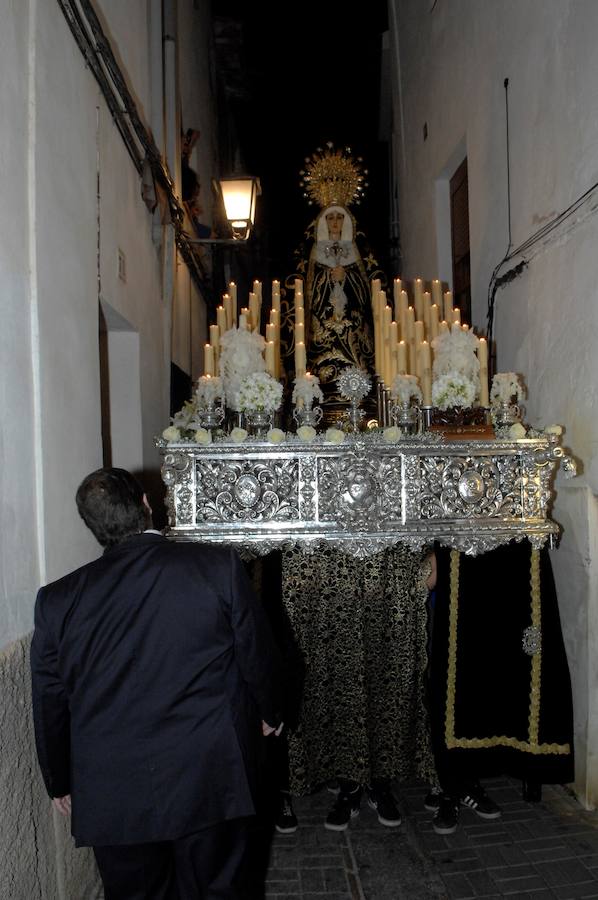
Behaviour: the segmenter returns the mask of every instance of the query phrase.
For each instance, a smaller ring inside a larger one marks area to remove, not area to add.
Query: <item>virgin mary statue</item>
[[[336,151],[330,146],[311,159],[304,175],[305,193],[323,207],[307,229],[305,242],[295,255],[298,259],[296,275],[304,279],[305,330],[307,369],[319,377],[324,396],[323,407],[327,420],[332,421],[345,411],[348,402],[338,392],[337,377],[346,367],[356,367],[370,374],[374,374],[374,345],[370,280],[383,277],[377,262],[366,248],[363,234],[357,230],[356,221],[348,205],[361,194],[361,178],[358,162],[345,152]]]

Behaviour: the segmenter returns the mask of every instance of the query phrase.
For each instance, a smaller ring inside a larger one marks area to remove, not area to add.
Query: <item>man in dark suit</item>
[[[31,652],[34,718],[38,758],[48,792],[60,813],[72,812],[72,832],[77,846],[93,846],[108,900],[187,900],[243,897],[238,886],[250,819],[255,813],[256,782],[262,737],[280,729],[279,664],[270,629],[236,552],[229,548],[170,542],[151,528],[151,512],[141,486],[127,471],[111,468],[90,473],[76,492],[80,515],[106,550],[100,558],[39,590]]]

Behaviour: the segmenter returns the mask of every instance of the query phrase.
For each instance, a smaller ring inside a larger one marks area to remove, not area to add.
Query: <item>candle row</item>
[[[415,279],[413,283],[413,306],[409,306],[409,297],[398,277],[393,283],[393,306],[389,305],[379,279],[374,279],[371,284],[374,328],[375,370],[387,387],[391,386],[397,374],[410,374],[418,377],[422,391],[424,405],[431,406],[433,352],[431,344],[434,339],[455,325],[467,330],[469,326],[461,323],[461,310],[453,307],[453,297],[450,291],[443,292],[441,282],[436,279],[432,281],[432,292],[423,291],[423,279]],[[488,407],[488,379],[487,342],[482,338],[478,350],[480,365],[480,405]]]
[[[222,304],[216,309],[217,322],[209,326],[209,341],[204,348],[204,374],[213,376],[219,373],[220,339],[225,332],[235,327],[261,333],[262,309],[262,285],[256,279],[253,283],[253,291],[249,293],[248,306],[239,308],[236,283],[230,281],[228,291],[223,295]],[[265,341],[264,356],[267,372],[277,379],[281,374],[280,339],[280,282],[276,279],[272,283],[272,303],[269,315],[269,320],[265,327]]]

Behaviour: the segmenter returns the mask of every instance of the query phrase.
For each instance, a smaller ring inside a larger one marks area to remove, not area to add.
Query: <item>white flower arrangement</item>
[[[172,418],[172,426],[176,428],[181,432],[181,436],[187,432],[193,432],[199,423],[196,421],[197,411],[196,399],[186,400],[183,406]]]
[[[198,408],[212,405],[219,401],[223,404],[225,400],[225,394],[223,381],[221,377],[205,375],[198,379],[195,395]]]
[[[326,442],[334,444],[340,444],[344,442],[346,435],[342,430],[332,427],[331,427],[326,430],[325,437]]]
[[[222,335],[220,341],[220,357],[219,368],[224,386],[224,392],[229,406],[235,410],[241,410],[238,393],[241,380],[246,376],[265,372],[266,365],[262,354],[265,347],[265,340],[259,333],[233,327]]]
[[[400,440],[402,433],[400,428],[396,426],[390,426],[385,428],[382,433],[383,440],[388,443],[394,443]]]
[[[261,411],[272,412],[279,408],[282,400],[283,386],[268,373],[262,371],[245,375],[239,379],[237,394],[238,409],[247,412],[254,412]]]
[[[303,425],[298,428],[296,433],[300,440],[307,442],[312,442],[315,438],[317,434],[316,429],[309,425]]]
[[[518,440],[522,439],[526,437],[526,430],[523,424],[518,421],[510,426],[509,431],[509,437],[514,440]]]
[[[181,433],[178,427],[173,426],[169,426],[162,431],[162,437],[168,442],[173,442],[181,440]]]
[[[268,431],[266,436],[269,443],[275,444],[279,444],[285,441],[286,435],[284,431],[278,428],[272,428]]]
[[[211,443],[212,443],[212,434],[210,430],[201,427],[196,430],[194,437],[196,443],[205,445]]]
[[[297,376],[294,382],[294,388],[292,396],[292,402],[296,405],[302,402],[305,408],[310,409],[315,401],[322,402],[324,398],[320,385],[320,381],[318,377],[307,372],[305,375]]]
[[[235,443],[242,443],[247,437],[248,433],[246,429],[238,427],[236,427],[231,430],[229,437]]]
[[[479,340],[471,330],[464,331],[459,324],[454,324],[450,330],[439,335],[431,342],[434,350],[432,398],[433,405],[443,410],[453,407],[470,407],[479,395],[480,387],[480,380],[479,376],[480,366],[476,351],[479,345]]]
[[[472,407],[476,394],[475,386],[472,381],[464,375],[458,372],[453,372],[442,375],[434,380],[432,388],[432,401],[434,406],[441,410],[446,410],[455,407]]]
[[[392,383],[391,390],[391,396],[397,399],[402,403],[409,404],[412,398],[421,403],[422,399],[422,393],[418,383],[417,377],[413,375],[401,374],[397,374]]]
[[[512,372],[496,373],[493,378],[490,395],[491,402],[494,406],[499,403],[512,403],[514,398],[517,403],[525,397],[525,391],[518,374]]]

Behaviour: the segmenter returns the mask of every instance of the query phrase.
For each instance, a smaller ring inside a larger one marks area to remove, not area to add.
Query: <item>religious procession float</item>
[[[524,381],[518,373],[498,372],[489,381],[487,340],[461,321],[461,311],[438,279],[405,281],[395,277],[389,293],[374,256],[361,246],[351,207],[364,189],[364,172],[349,152],[328,147],[309,158],[302,178],[307,197],[321,209],[308,231],[308,241],[298,257],[297,270],[283,284],[273,280],[266,304],[262,284],[256,280],[245,305],[231,282],[205,345],[205,370],[192,396],[157,440],[163,460],[162,475],[167,491],[170,538],[231,544],[248,556],[264,555],[279,547],[297,545],[309,553],[326,544],[360,558],[399,544],[418,550],[435,543],[474,555],[526,537],[536,549],[552,542],[559,529],[549,516],[555,467],[561,460],[566,473],[574,474],[574,463],[561,447],[559,425],[536,429],[523,422]]]

